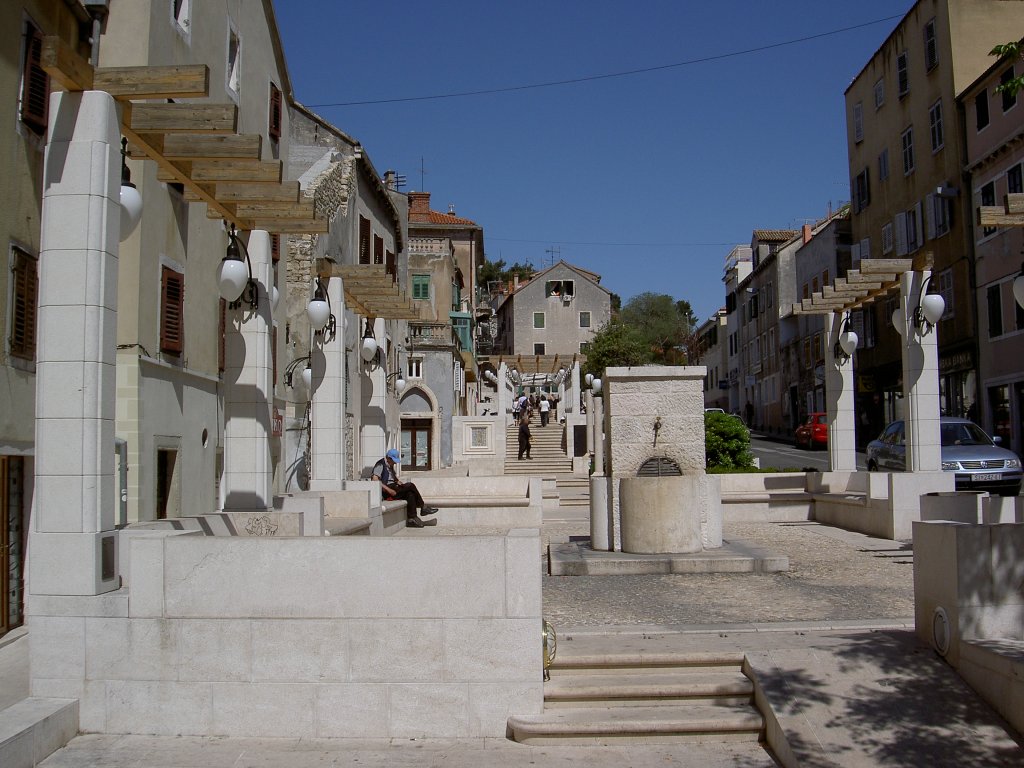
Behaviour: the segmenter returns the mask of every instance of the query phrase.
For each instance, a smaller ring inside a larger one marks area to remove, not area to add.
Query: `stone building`
[[[706,408],[714,407],[729,411],[728,352],[727,323],[726,309],[721,308],[697,329],[700,348],[702,352],[698,365],[704,366],[707,370],[704,387],[704,404]]]

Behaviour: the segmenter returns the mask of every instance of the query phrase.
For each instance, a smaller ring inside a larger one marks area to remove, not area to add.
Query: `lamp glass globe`
[[[589,373],[584,376],[585,385],[590,388],[593,384],[594,379],[594,375],[590,373]]]
[[[217,272],[218,289],[221,297],[230,302],[236,301],[241,294],[248,279],[248,270],[245,262],[239,260],[225,258],[220,262]]]
[[[603,385],[601,379],[595,377],[592,381],[592,388],[595,395],[600,394],[602,390]]]
[[[1016,301],[1019,306],[1024,308],[1024,273],[1023,273],[1015,278],[1013,282],[1013,293]]]
[[[373,359],[377,352],[378,346],[376,340],[371,337],[365,337],[362,342],[361,351],[361,356],[364,361],[368,362]]]
[[[277,287],[273,286],[271,289],[271,305],[272,313],[275,314],[277,313],[279,304],[280,297],[280,293]]]
[[[327,324],[330,314],[330,308],[327,301],[320,299],[312,299],[307,306],[307,315],[310,321],[311,325],[314,329],[321,329]]]
[[[137,189],[131,185],[123,184],[120,189],[121,215],[120,220],[120,238],[122,242],[130,236],[137,226],[141,217],[143,205],[141,196]]]
[[[904,332],[904,320],[903,315],[900,309],[895,309],[891,317],[891,322],[898,334],[902,336]]]
[[[311,367],[307,366],[303,371],[301,375],[303,383],[306,387],[307,391],[311,389],[312,381],[312,371]]]
[[[853,354],[856,349],[858,342],[858,335],[852,331],[848,330],[839,335],[839,344],[843,352],[848,356]]]
[[[403,377],[399,376],[396,380],[395,385],[395,389],[397,394],[401,394],[406,387],[406,382]]]
[[[928,294],[923,297],[921,304],[922,312],[926,321],[933,325],[937,323],[944,313],[945,305],[943,297],[938,294]]]

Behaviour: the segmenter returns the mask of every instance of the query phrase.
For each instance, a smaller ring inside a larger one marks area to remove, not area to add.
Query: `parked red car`
[[[827,448],[828,434],[827,413],[811,413],[805,423],[798,426],[795,432],[795,441],[797,446],[812,449],[816,447]]]

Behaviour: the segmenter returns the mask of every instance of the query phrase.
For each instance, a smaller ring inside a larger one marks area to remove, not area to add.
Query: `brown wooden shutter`
[[[49,77],[41,66],[41,51],[44,38],[38,29],[30,27],[28,31],[26,57],[23,72],[23,84],[21,117],[23,122],[38,133],[45,133],[47,126],[49,86]]]
[[[277,140],[281,139],[282,127],[282,92],[271,82],[270,88],[268,127],[268,134],[272,139]]]
[[[223,373],[225,369],[226,329],[227,323],[226,319],[227,309],[227,301],[222,298],[219,301],[219,334],[218,357],[218,372]]]
[[[32,361],[35,357],[36,343],[37,291],[37,261],[19,248],[14,250],[12,327],[10,341],[11,355]]]
[[[270,238],[271,242],[271,249],[272,263],[277,264],[280,259],[280,234],[271,234]]]
[[[387,251],[385,257],[386,273],[391,275],[393,282],[397,282],[397,265],[394,252]]]
[[[184,275],[166,266],[162,268],[161,303],[161,330],[160,347],[162,352],[180,355],[183,351],[184,330],[183,320]]]
[[[374,257],[373,264],[384,264],[385,255],[384,254],[384,241],[382,237],[374,234]]]
[[[371,264],[370,248],[371,228],[370,221],[364,217],[360,216],[359,221],[359,264]]]

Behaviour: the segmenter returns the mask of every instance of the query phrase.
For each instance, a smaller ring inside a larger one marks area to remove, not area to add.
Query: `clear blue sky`
[[[408,177],[404,191],[429,190],[434,210],[454,210],[484,227],[487,257],[545,266],[554,247],[562,259],[603,274],[602,284],[624,299],[648,290],[688,300],[701,321],[723,304],[722,261],[733,245],[749,242],[756,228],[796,228],[849,198],[843,91],[913,3],[909,0],[838,3],[815,0],[617,1],[589,0],[501,3],[442,0],[431,3],[371,0],[277,0],[275,6],[296,99],[363,143],[379,173],[391,168]],[[898,17],[850,31],[752,53],[620,77],[464,97],[341,106],[326,105],[498,89],[670,65],[804,38],[891,17]]]

